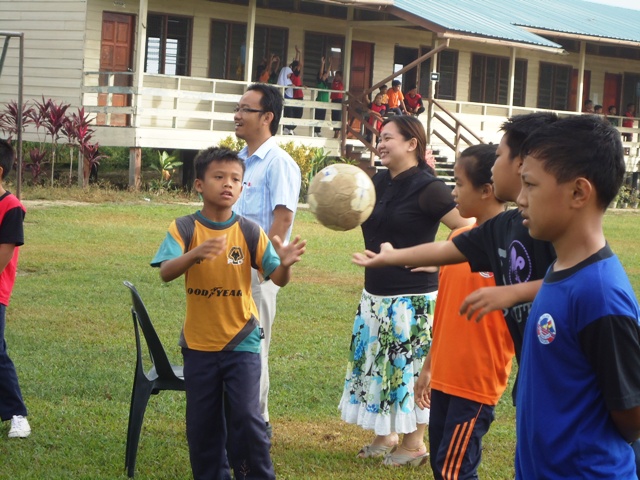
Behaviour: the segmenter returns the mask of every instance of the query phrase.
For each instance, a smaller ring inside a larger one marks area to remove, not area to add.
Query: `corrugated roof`
[[[561,46],[527,30],[532,28],[564,33],[640,43],[640,11],[594,3],[582,0],[394,0],[394,7],[423,18],[442,27],[447,31],[544,47],[561,48]]]

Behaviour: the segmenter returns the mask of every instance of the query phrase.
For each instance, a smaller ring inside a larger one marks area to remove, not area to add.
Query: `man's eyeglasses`
[[[241,114],[254,113],[265,113],[265,111],[264,110],[248,108],[249,107],[242,107],[236,106],[233,111],[236,113],[240,112]]]

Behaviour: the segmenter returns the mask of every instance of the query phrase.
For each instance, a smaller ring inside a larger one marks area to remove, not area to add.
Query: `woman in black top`
[[[384,463],[392,465],[419,465],[426,462],[428,455],[424,441],[425,428],[428,423],[429,411],[415,406],[413,388],[431,344],[431,325],[437,290],[438,275],[436,269],[420,269],[416,271],[403,267],[365,269],[365,284],[353,329],[348,366],[340,408],[343,420],[374,430],[376,437],[358,453],[361,458],[385,456]],[[434,241],[440,222],[453,230],[471,222],[459,216],[451,195],[451,189],[438,179],[425,160],[426,138],[423,126],[414,116],[392,116],[383,123],[378,149],[382,165],[388,168],[373,176],[377,201],[371,216],[362,226],[366,249],[378,252],[382,242],[390,242],[396,249]],[[398,434],[404,434],[400,443]]]

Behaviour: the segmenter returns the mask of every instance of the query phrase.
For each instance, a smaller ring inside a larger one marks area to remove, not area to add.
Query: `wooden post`
[[[84,157],[81,146],[78,149],[78,159],[77,176],[78,186],[82,188],[84,188]]]
[[[142,152],[140,147],[131,147],[130,150],[129,173],[129,187],[135,190],[139,190],[141,186],[141,156]]]

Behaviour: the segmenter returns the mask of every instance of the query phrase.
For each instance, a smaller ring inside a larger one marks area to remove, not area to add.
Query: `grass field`
[[[0,428],[0,479],[124,479],[124,448],[135,355],[129,296],[121,281],[130,280],[138,288],[173,362],[181,362],[177,341],[184,310],[183,283],[179,280],[165,285],[148,265],[173,218],[191,212],[197,207],[186,205],[164,205],[153,202],[30,206],[26,220],[26,245],[22,248],[18,278],[7,317],[6,336],[10,352],[18,370],[34,433],[26,440],[7,440],[7,423]],[[304,260],[294,268],[294,281],[280,292],[271,356],[271,413],[274,430],[272,456],[279,479],[398,479],[431,478],[430,469],[389,469],[376,460],[355,460],[355,453],[372,435],[340,421],[337,405],[340,398],[354,312],[362,286],[362,271],[350,263],[350,253],[363,249],[359,231],[336,233],[320,227],[306,210],[299,213],[294,231],[310,241]],[[150,400],[143,427],[135,476],[140,479],[189,479],[190,473],[184,427],[184,393],[164,392]],[[513,478],[514,411],[506,394],[497,409],[496,420],[486,438],[481,475],[485,480]],[[640,251],[636,238],[640,217],[636,212],[609,213],[605,219],[608,239],[626,267],[637,293],[640,289]]]

